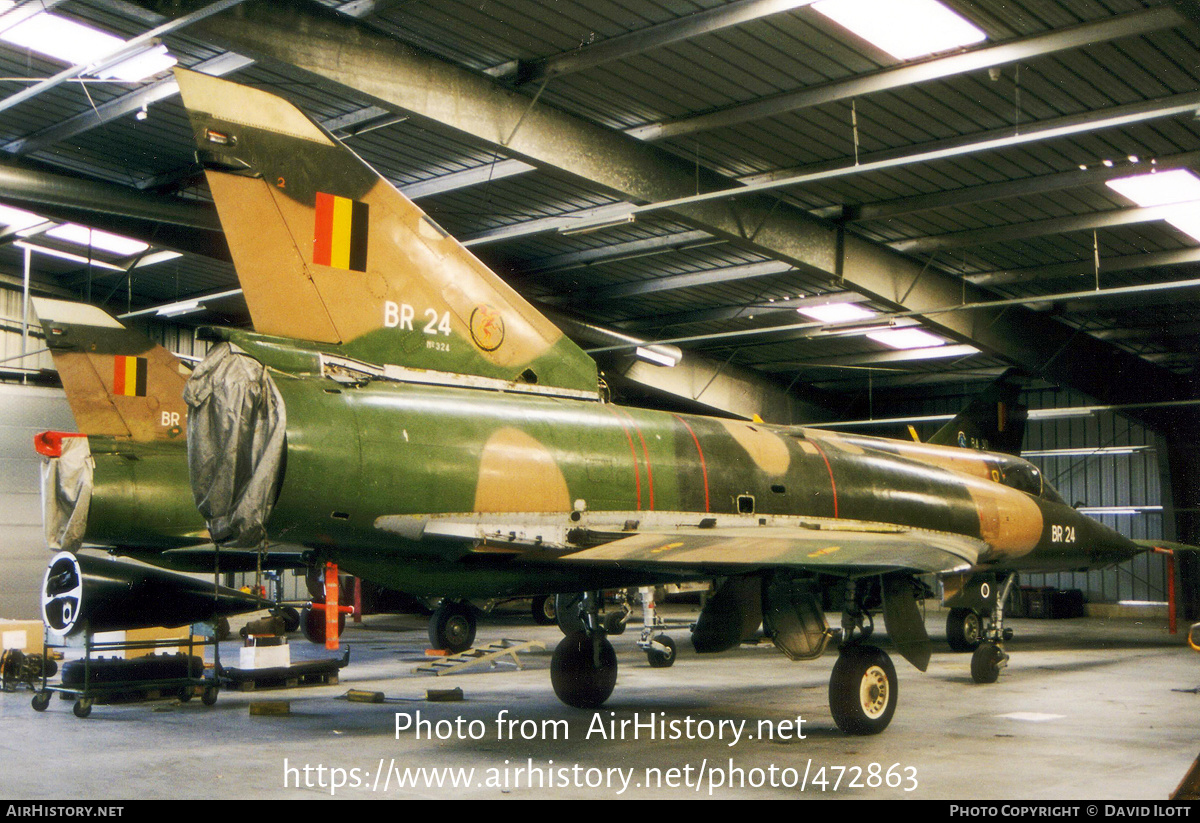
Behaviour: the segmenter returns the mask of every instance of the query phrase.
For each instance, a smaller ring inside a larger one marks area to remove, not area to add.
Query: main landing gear
[[[893,663],[886,651],[864,643],[873,634],[874,620],[870,610],[881,605],[880,593],[870,580],[847,584],[847,596],[842,618],[842,644],[829,681],[829,705],[835,724],[846,734],[860,736],[879,734],[890,724],[898,703],[898,681]]]
[[[605,702],[615,688],[618,667],[616,653],[608,639],[599,615],[601,592],[587,592],[578,598],[578,622],[574,623],[578,628],[568,633],[555,649],[551,663],[551,680],[555,693],[562,702],[573,707],[585,709],[597,708]],[[560,610],[559,621],[562,626],[564,616]]]

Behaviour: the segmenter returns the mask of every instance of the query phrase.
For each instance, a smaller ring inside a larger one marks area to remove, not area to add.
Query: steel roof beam
[[[885,201],[848,206],[838,205],[812,210],[813,215],[828,219],[839,219],[850,223],[883,220],[932,210],[1048,193],[1101,184],[1108,180],[1135,174],[1191,167],[1200,162],[1200,151],[1164,156],[1143,158],[1136,164],[1128,164],[1120,158],[1111,166],[1099,165],[1077,170],[1022,179],[940,191]]]
[[[759,262],[704,270],[615,285],[545,296],[542,301],[553,304],[582,303],[633,297],[670,291],[716,285],[779,274],[794,270],[792,265],[784,261],[770,260]]]
[[[1160,6],[1019,40],[911,64],[777,95],[695,116],[645,125],[626,130],[627,134],[645,140],[661,140],[775,116],[818,105],[835,102],[991,67],[1009,64],[1063,51],[1178,26],[1189,21],[1172,6]]]
[[[506,62],[486,71],[490,76],[518,83],[531,83],[580,71],[610,62],[627,58],[655,49],[807,5],[814,0],[739,0],[725,5],[693,12],[687,16],[607,39],[598,43],[545,58],[525,61],[517,60]]]
[[[1095,274],[1094,259],[1089,259],[1066,263],[1020,269],[991,271],[967,275],[966,279],[972,283],[985,286],[1001,286],[1034,281],[1074,277]],[[1100,263],[1100,275],[1119,272],[1200,262],[1200,248],[1190,247],[1171,251],[1101,258]]]
[[[630,331],[660,329],[686,324],[737,319],[771,318],[775,316],[791,318],[798,308],[836,303],[855,303],[868,302],[868,298],[851,292],[832,291],[825,294],[785,299],[769,300],[764,299],[750,304],[719,306],[617,321],[614,325]]]
[[[316,5],[249,0],[236,15],[219,15],[197,24],[201,34],[240,53],[286,65],[411,114],[416,121],[502,149],[508,155],[631,203],[651,203],[680,221],[750,250],[789,262],[809,274],[918,315],[932,310],[928,324],[943,334],[1000,356],[1056,383],[1070,385],[1105,402],[1144,397],[1147,392],[1174,396],[1186,392],[1181,380],[1169,372],[1045,316],[1014,305],[988,302],[990,294],[938,269],[824,223],[779,200],[739,190],[736,202],[712,202],[694,192],[738,187],[736,183],[646,143],[530,99],[492,80],[400,43]],[[1159,100],[1138,113],[1127,107],[1102,119],[1106,125],[1137,122],[1153,116],[1195,111],[1200,94],[1171,97],[1171,107]],[[1089,114],[1038,132],[1037,139],[1091,130],[1093,115]],[[947,314],[944,308],[965,302],[987,305]],[[1019,144],[1020,136],[994,140],[993,147]]]
[[[963,358],[978,354],[980,350],[968,345],[946,345],[914,349],[878,351],[821,358],[764,362],[755,364],[755,368],[773,371],[791,371],[810,368],[828,368],[875,365],[886,365],[899,363],[925,361],[935,359]]]
[[[705,231],[685,231],[595,247],[572,252],[568,252],[537,260],[521,267],[524,274],[543,273],[558,273],[578,268],[632,259],[723,242],[714,239]]]
[[[1025,239],[1163,220],[1180,214],[1182,204],[1171,204],[1164,206],[1118,209],[1082,215],[1073,215],[1001,226],[913,238],[888,244],[892,249],[909,254],[923,254],[950,249],[979,246]]]

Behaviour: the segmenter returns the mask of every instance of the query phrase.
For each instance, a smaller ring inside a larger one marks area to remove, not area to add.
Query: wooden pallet
[[[545,646],[543,642],[503,639],[479,648],[471,649],[451,657],[447,657],[425,665],[415,667],[414,672],[439,675],[454,674],[485,663],[495,668],[501,665],[511,665],[517,670],[524,670],[517,655],[535,648],[544,650]]]

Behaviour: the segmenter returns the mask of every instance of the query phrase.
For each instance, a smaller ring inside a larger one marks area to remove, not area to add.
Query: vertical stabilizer
[[[1015,370],[1008,370],[975,399],[958,415],[934,434],[928,442],[935,444],[993,451],[1020,456],[1025,425],[1028,415],[1028,408],[1018,400],[1022,386]]]
[[[554,325],[369,166],[290,103],[268,92],[182,70],[175,72],[256,332],[332,345],[343,355],[374,364],[550,387],[596,396],[597,378],[595,363]]]
[[[181,395],[190,370],[173,354],[92,305],[32,297],[33,306],[42,327],[80,433],[123,437],[140,442],[185,439],[187,410]]]

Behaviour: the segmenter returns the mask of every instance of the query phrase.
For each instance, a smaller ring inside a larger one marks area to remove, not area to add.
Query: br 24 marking
[[[1076,539],[1075,527],[1068,525],[1060,525],[1052,524],[1050,534],[1052,543],[1074,543]]]
[[[412,306],[406,303],[398,303],[391,301],[384,301],[384,326],[388,328],[396,328],[414,330],[413,322],[416,311]],[[427,308],[423,315],[427,321],[422,330],[426,335],[434,335],[441,334],[447,336],[451,335],[451,328],[449,311],[444,312],[440,317],[435,309]]]

